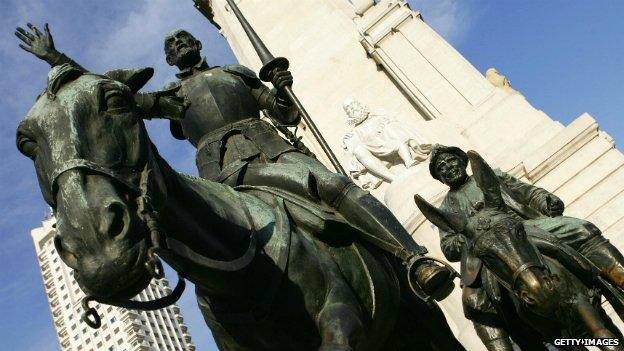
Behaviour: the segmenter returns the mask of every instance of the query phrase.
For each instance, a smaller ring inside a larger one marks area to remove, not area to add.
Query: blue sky
[[[29,20],[38,25],[49,22],[58,48],[92,71],[98,72],[121,67],[152,66],[157,72],[148,88],[156,88],[173,79],[175,71],[165,64],[162,52],[162,38],[171,28],[184,27],[196,34],[204,44],[204,53],[212,65],[236,62],[226,42],[193,8],[190,0],[108,0],[2,0],[0,5],[0,66],[3,70],[0,86],[0,107],[3,112],[0,133],[0,153],[4,162],[0,168],[0,204],[3,215],[0,219],[0,266],[0,336],[4,349],[25,350],[54,350],[58,349],[29,230],[39,225],[46,211],[30,161],[19,154],[14,145],[15,128],[44,86],[48,67],[17,47],[17,40],[13,35],[14,27]],[[624,128],[620,115],[624,108],[624,24],[619,16],[624,12],[623,1],[490,1],[412,0],[412,8],[421,10],[426,21],[461,52],[480,72],[494,66],[510,79],[513,86],[524,94],[533,105],[566,125],[584,112],[589,112],[618,143],[624,140]],[[178,170],[195,174],[193,147],[170,137],[166,123],[149,122],[150,133],[163,156]],[[180,304],[198,349],[202,351],[216,349],[199,313],[190,289]]]

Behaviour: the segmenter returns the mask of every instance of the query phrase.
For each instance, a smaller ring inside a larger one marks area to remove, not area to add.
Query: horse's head
[[[53,242],[63,261],[74,270],[77,282],[86,293],[102,299],[119,299],[133,297],[148,284],[151,277],[144,265],[150,243],[145,226],[137,213],[138,192],[142,174],[153,161],[151,145],[133,99],[133,93],[149,80],[153,71],[149,69],[129,71],[118,70],[101,75],[85,74],[69,65],[54,67],[50,72],[46,91],[39,98],[17,129],[17,146],[22,153],[33,160],[41,191],[45,200],[53,209],[56,216],[58,233]]]
[[[528,305],[543,314],[549,314],[555,307],[553,296],[557,294],[556,288],[558,277],[550,273],[541,255],[533,244],[529,242],[522,222],[509,211],[502,197],[499,179],[486,162],[475,151],[469,151],[468,155],[474,178],[483,195],[484,201],[476,206],[478,211],[472,215],[448,213],[433,206],[417,194],[415,200],[419,208],[428,219],[442,230],[457,233],[461,233],[469,239],[467,248],[475,256],[481,259],[487,268],[497,276],[499,280]]]

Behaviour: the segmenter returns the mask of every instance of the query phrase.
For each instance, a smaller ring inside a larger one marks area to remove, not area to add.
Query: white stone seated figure
[[[343,137],[343,147],[352,158],[349,171],[354,178],[358,179],[364,188],[376,188],[383,181],[392,182],[396,176],[388,169],[393,157],[398,155],[405,167],[409,168],[427,159],[431,150],[431,145],[422,142],[422,138],[401,124],[395,119],[382,112],[371,113],[368,108],[355,99],[347,99],[343,104],[343,108],[346,113],[348,123],[353,129]],[[367,173],[375,177],[367,176]]]

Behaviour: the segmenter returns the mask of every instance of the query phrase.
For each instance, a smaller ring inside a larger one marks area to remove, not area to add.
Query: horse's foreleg
[[[346,291],[346,286],[339,286],[332,288],[327,296],[326,301],[317,318],[317,324],[321,337],[321,346],[318,351],[348,351],[355,350],[361,340],[363,332],[363,328],[360,309],[357,303],[350,292]]]
[[[591,305],[591,303],[584,298],[579,298],[577,301],[577,311],[585,326],[593,338],[618,338],[615,334],[606,327],[604,322],[595,307]],[[606,351],[624,351],[623,346],[608,346],[604,345],[599,347],[600,349]]]
[[[500,328],[492,327],[475,322],[473,322],[474,327],[477,334],[483,343],[486,347],[488,351],[514,351],[509,335],[505,330]]]

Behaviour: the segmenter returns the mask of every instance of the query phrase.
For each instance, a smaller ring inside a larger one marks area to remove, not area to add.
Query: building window
[[[110,322],[111,324],[115,322],[116,320],[115,316],[114,316],[110,318]]]

